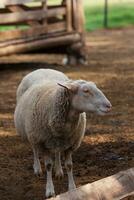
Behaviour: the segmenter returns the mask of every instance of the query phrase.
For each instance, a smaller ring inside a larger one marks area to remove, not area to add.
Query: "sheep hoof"
[[[59,180],[63,179],[64,175],[63,170],[59,170],[61,171],[57,171],[55,174],[55,178]]]
[[[45,197],[48,198],[55,197],[55,192],[53,191],[47,190],[46,193]]]
[[[36,176],[40,178],[42,175],[42,173],[34,173],[35,175]]]
[[[42,176],[42,173],[40,172],[41,173],[37,172],[39,173],[35,173],[34,172],[35,176],[40,177]]]
[[[43,169],[35,169],[34,167],[34,173],[37,177],[41,177],[43,173],[42,170]]]
[[[55,194],[50,194],[52,193],[46,195],[47,200],[49,198],[55,197]]]
[[[68,188],[69,191],[77,189],[76,188],[76,187],[75,183],[73,183],[69,185]]]

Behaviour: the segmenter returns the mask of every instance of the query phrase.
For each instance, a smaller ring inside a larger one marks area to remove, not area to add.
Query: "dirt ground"
[[[20,137],[16,135],[13,120],[13,114],[15,106],[15,97],[16,89],[22,77],[34,69],[44,67],[49,67],[60,70],[67,74],[70,78],[77,79],[82,79],[94,81],[102,90],[110,100],[113,106],[112,112],[109,116],[103,117],[92,115],[87,116],[88,120],[85,137],[80,148],[73,154],[74,168],[74,175],[77,186],[92,182],[102,178],[116,173],[122,170],[125,170],[134,166],[134,31],[133,27],[128,29],[105,31],[97,31],[87,34],[87,40],[89,60],[88,66],[66,67],[55,65],[48,65],[45,63],[59,63],[62,57],[63,56],[48,55],[44,56],[43,54],[11,56],[0,58],[0,73],[0,200],[44,200],[46,176],[39,177],[35,177],[33,173],[33,157],[31,149],[29,145],[22,142]],[[56,192],[58,194],[67,191],[67,182],[66,171],[65,174],[64,179],[60,181],[54,180]],[[132,200],[134,197],[126,198],[127,200]],[[11,63],[18,63],[16,64],[9,64]]]

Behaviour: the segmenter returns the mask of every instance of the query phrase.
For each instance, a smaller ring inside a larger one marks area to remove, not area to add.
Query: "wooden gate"
[[[66,0],[60,1],[59,5],[48,5],[49,1],[45,0],[37,0],[36,3],[31,2],[32,0],[3,0],[0,4],[0,26],[2,27],[7,26],[12,28],[14,26],[14,30],[0,31],[0,56],[7,55],[15,53],[29,52],[35,50],[54,47],[63,45],[67,47],[67,52],[70,63],[73,56],[78,62],[82,59],[85,60],[85,49],[84,26],[84,16],[83,11],[82,0]],[[28,3],[26,4],[27,1],[32,3]],[[1,6],[2,2],[4,4]]]

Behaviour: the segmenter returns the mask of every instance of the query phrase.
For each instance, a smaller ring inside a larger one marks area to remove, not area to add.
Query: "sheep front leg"
[[[76,188],[76,187],[73,176],[73,172],[72,168],[73,170],[72,157],[72,153],[70,152],[66,152],[65,155],[65,166],[67,171],[68,179],[68,190],[72,190]]]
[[[59,179],[63,178],[64,175],[63,172],[61,164],[61,157],[60,152],[55,152],[55,177]]]
[[[54,185],[53,186],[52,173],[52,169],[53,163],[51,157],[50,157],[46,155],[45,158],[45,165],[47,173],[47,177],[46,188],[46,198],[49,198],[55,196]]]
[[[34,170],[34,174],[38,176],[41,175],[42,175],[42,171],[40,162],[39,157],[39,152],[37,147],[33,147],[34,161],[34,165],[33,166]]]

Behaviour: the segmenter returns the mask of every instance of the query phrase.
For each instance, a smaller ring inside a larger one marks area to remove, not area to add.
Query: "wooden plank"
[[[131,168],[131,169],[124,171],[122,171],[116,174],[92,183],[91,184],[87,184],[76,189],[57,196],[58,197],[53,198],[49,198],[49,200],[103,200],[120,200],[126,197],[134,195],[134,168]]]
[[[85,23],[84,10],[83,1],[81,0],[72,0],[73,14],[73,24],[74,30],[80,33],[81,35],[81,43],[83,47],[84,48],[82,49],[87,49],[85,48],[86,46],[85,30]]]
[[[45,14],[46,12],[46,16],[44,18],[42,24],[43,22],[44,28],[44,30],[47,34],[48,29],[47,31],[47,12],[49,12],[47,8],[47,0],[43,0],[42,3],[42,8],[44,11]]]
[[[42,9],[42,5],[37,5],[39,6],[35,5],[37,6],[29,6],[22,4],[24,5],[20,4],[22,5],[19,5],[22,9],[26,11],[30,11],[41,10]],[[11,13],[11,10],[10,12],[8,8],[7,10],[8,4],[6,7],[2,8],[0,8],[0,13],[6,13],[4,14],[8,13]],[[54,5],[52,6],[47,6],[48,10],[51,9],[58,8],[62,8],[66,6],[60,5],[56,6],[58,5]]]
[[[23,14],[23,16],[21,12],[20,12],[5,14],[0,14],[0,23],[1,25],[14,24],[24,22],[31,20],[40,21],[46,17],[46,12],[45,14],[43,10],[39,10],[37,11],[27,11],[29,12],[24,11]],[[54,17],[58,15],[65,15],[66,11],[64,7],[61,8],[49,9],[47,13],[47,18]]]
[[[11,45],[5,46],[7,47],[0,48],[0,56],[7,55],[15,53],[20,53],[27,52],[43,48],[53,47],[59,45],[57,46],[64,45],[68,45],[73,43],[74,42],[78,42],[80,39],[80,35],[76,33],[77,34],[68,34],[61,36],[57,37],[43,38],[43,37],[36,40],[33,40],[29,41],[26,39],[19,41],[19,43],[16,43]]]
[[[71,0],[67,0],[64,2],[66,6],[66,16],[67,30],[68,32],[72,31],[72,1]]]
[[[34,0],[0,0],[0,6],[13,5],[20,4],[29,3],[27,2],[31,2]]]
[[[81,33],[85,32],[85,28],[84,30],[85,25],[85,21],[84,10],[83,1],[81,0],[72,0],[73,16],[73,25],[74,29]]]
[[[26,30],[18,30],[6,31],[0,32],[0,42],[5,42],[5,40],[10,40],[22,38],[28,37],[41,35],[45,33],[44,29],[46,28],[42,25],[43,26],[30,28]],[[66,22],[64,21],[60,21],[62,22],[58,22],[53,24],[49,24],[48,27],[48,33],[65,32],[66,28]]]
[[[25,11],[22,5],[10,5],[6,6],[10,11],[15,12],[19,12],[23,13]],[[34,26],[39,25],[41,24],[37,21],[29,21],[31,20],[27,21],[27,24],[31,26]]]
[[[48,34],[51,33],[65,32],[66,28],[66,23],[64,22],[59,22],[52,24],[48,24]]]
[[[78,30],[78,14],[77,7],[76,0],[72,0],[72,11],[73,15],[72,19],[73,17],[73,22],[72,22],[74,30]]]
[[[47,29],[48,29],[47,32],[48,30],[47,34],[49,35],[49,33],[54,33],[52,34],[56,33],[61,32],[59,33],[66,32],[66,22],[64,21],[56,21],[58,22],[48,24]]]
[[[28,11],[39,10],[43,8],[40,6],[33,7],[29,7],[25,5],[18,5],[25,11]],[[6,7],[2,8],[0,8],[0,14],[4,13],[7,14],[12,12],[8,9],[8,7],[9,5],[7,5]],[[15,5],[10,5],[11,6],[17,6]]]
[[[7,40],[3,42],[0,42],[0,48],[7,47],[9,45],[15,44],[16,42],[16,44],[22,42],[20,41],[25,41],[27,42],[35,40],[38,40],[40,38],[44,38],[48,39],[46,38],[59,37],[65,35],[67,35],[67,32],[63,31],[65,32],[54,32],[54,26],[52,25],[51,24],[49,28],[51,29],[49,33],[50,34],[45,34],[35,35],[35,34],[28,36],[30,37],[26,37],[16,38],[18,39],[14,38],[11,40]],[[75,34],[75,32],[70,33],[73,34]]]
[[[77,16],[78,20],[77,24],[78,22],[77,27],[78,32],[83,33],[84,31],[85,19],[84,15],[84,11],[83,0],[76,0],[77,4],[77,11],[78,15]]]

